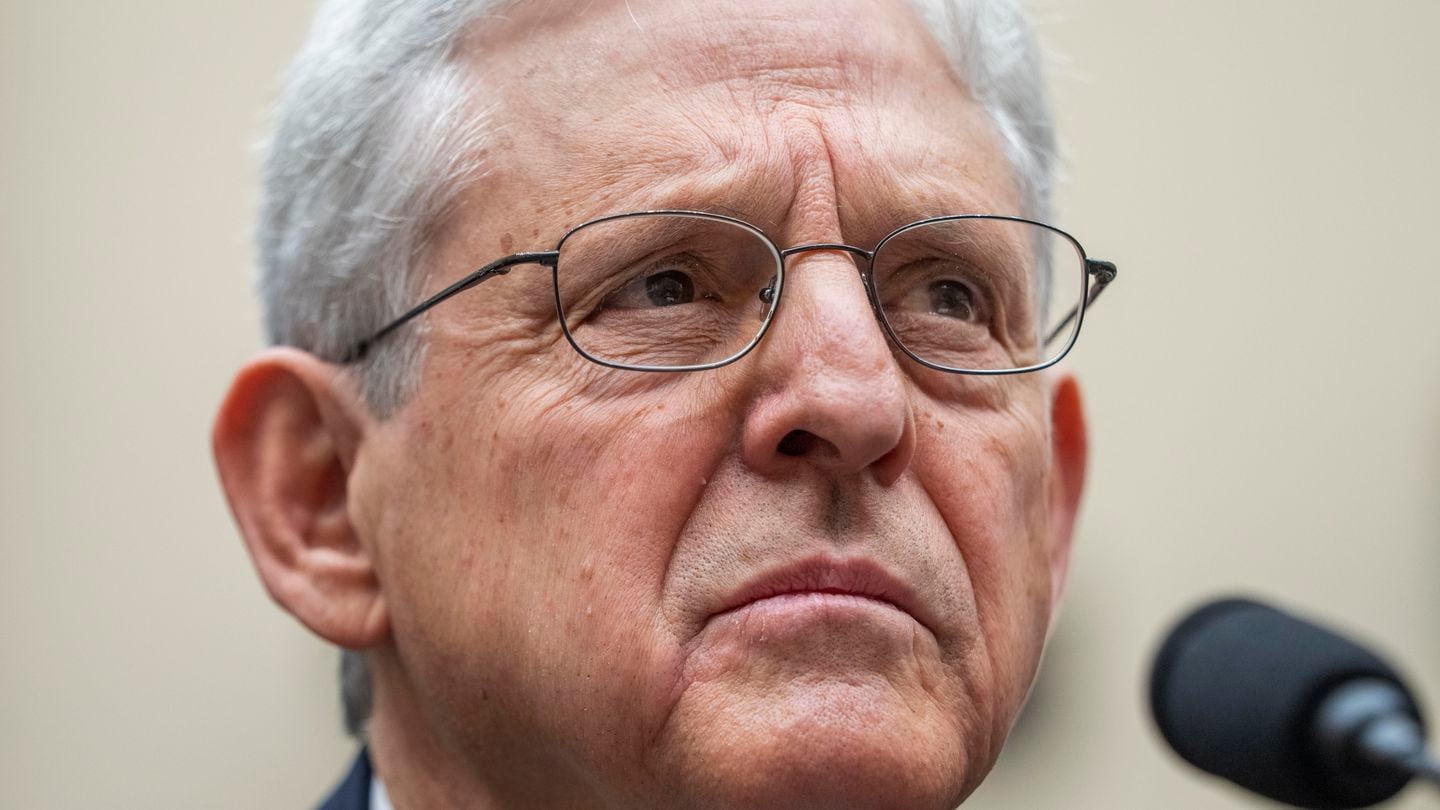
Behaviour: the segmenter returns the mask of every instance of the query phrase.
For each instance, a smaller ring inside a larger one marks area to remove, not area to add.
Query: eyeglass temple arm
[[[1080,314],[1083,309],[1093,305],[1103,291],[1116,277],[1118,272],[1115,264],[1107,261],[1086,258],[1086,271],[1092,278],[1087,294],[1083,303],[1071,309],[1066,316],[1045,339],[1044,344],[1048,345],[1067,330]]]
[[[352,346],[341,359],[341,364],[350,364],[362,360],[377,342],[444,301],[493,277],[506,275],[514,265],[537,264],[553,267],[559,256],[557,251],[519,253],[504,257],[482,267],[452,284],[416,306],[371,335]]]

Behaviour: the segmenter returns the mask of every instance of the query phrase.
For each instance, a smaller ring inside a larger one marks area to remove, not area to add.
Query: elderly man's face
[[[1074,387],[1037,374],[987,378],[933,373],[899,356],[880,331],[851,257],[818,251],[791,259],[782,306],[765,341],[742,361],[715,371],[677,375],[616,371],[587,362],[566,344],[555,315],[548,270],[522,267],[427,314],[427,350],[415,398],[360,440],[347,496],[357,535],[374,559],[394,647],[374,658],[382,690],[375,744],[383,767],[389,744],[423,726],[446,769],[466,769],[496,795],[541,805],[577,794],[650,806],[946,806],[971,791],[992,764],[1033,676],[1062,576],[1083,451],[1056,441],[1051,402],[1078,424]],[[759,225],[781,245],[834,240],[870,247],[891,228],[930,214],[1019,211],[1018,188],[987,114],[963,89],[905,2],[617,2],[524,5],[472,37],[474,74],[500,101],[483,160],[489,171],[439,227],[427,292],[508,251],[549,249],[570,226],[604,214],[669,207],[727,213]],[[394,718],[401,703],[422,720]]]

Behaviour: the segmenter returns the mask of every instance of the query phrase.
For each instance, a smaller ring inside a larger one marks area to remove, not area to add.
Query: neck
[[[601,805],[563,763],[536,754],[535,735],[506,734],[499,723],[485,722],[484,729],[446,725],[443,707],[425,707],[392,650],[366,652],[374,679],[374,712],[366,728],[373,766],[396,810],[423,808],[439,810],[503,810],[534,807],[591,808]]]

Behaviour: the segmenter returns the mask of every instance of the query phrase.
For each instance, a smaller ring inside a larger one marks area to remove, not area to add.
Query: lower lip
[[[730,611],[716,618],[742,619],[748,622],[759,621],[767,623],[773,621],[818,619],[837,620],[876,618],[913,620],[909,614],[889,602],[856,594],[820,592],[792,592],[755,600]]]
[[[793,592],[756,600],[715,616],[706,624],[696,656],[699,679],[719,679],[720,673],[732,670],[753,673],[755,665],[770,673],[860,672],[885,670],[905,658],[904,652],[913,650],[921,625],[912,615],[888,602],[854,594],[815,592]],[[776,670],[770,666],[790,662]]]

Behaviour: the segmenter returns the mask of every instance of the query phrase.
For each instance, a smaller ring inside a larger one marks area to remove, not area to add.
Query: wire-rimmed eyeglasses
[[[728,215],[672,210],[617,214],[591,220],[567,231],[553,251],[515,253],[491,262],[421,302],[348,350],[342,362],[359,362],[376,343],[440,303],[522,264],[550,267],[557,315],[568,342],[586,359],[611,368],[652,372],[696,371],[717,368],[739,360],[760,343],[777,314],[786,282],[786,260],[807,251],[841,252],[854,257],[872,308],[888,339],[913,360],[932,369],[965,374],[997,375],[1037,371],[1057,363],[1074,346],[1087,308],[1117,275],[1114,263],[1089,258],[1076,238],[1050,225],[1012,216],[969,214],[929,218],[894,229],[871,250],[838,243],[811,243],[783,249],[757,227]]]

